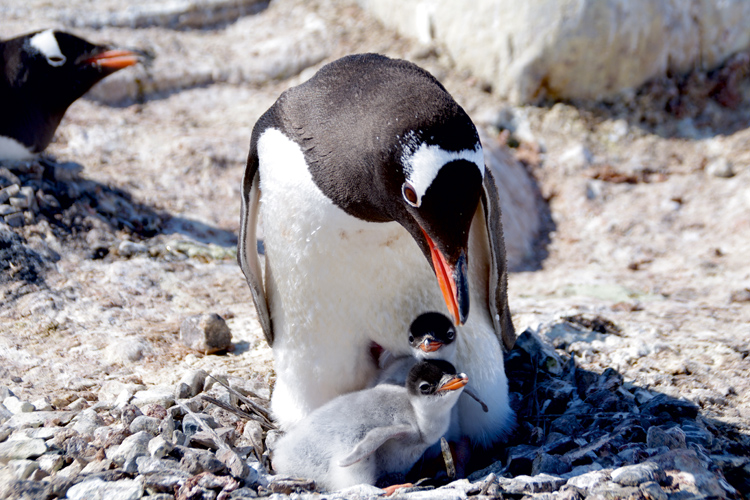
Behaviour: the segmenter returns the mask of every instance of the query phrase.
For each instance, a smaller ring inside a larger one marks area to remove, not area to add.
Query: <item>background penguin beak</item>
[[[464,387],[468,382],[468,378],[465,374],[461,373],[451,377],[438,388],[436,392],[446,391],[450,391],[460,389]]]
[[[469,310],[469,296],[467,262],[465,251],[461,251],[455,263],[451,265],[443,254],[437,247],[434,242],[424,230],[422,230],[429,247],[435,273],[446,304],[453,318],[455,324],[460,325],[464,324],[468,316]]]
[[[86,59],[84,63],[114,70],[120,69],[137,64],[141,57],[135,52],[129,50],[119,49],[114,49],[112,50],[107,50]]]

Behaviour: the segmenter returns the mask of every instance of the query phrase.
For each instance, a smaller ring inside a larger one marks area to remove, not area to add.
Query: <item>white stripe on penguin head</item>
[[[476,165],[483,179],[485,170],[483,151],[479,142],[473,150],[467,149],[459,151],[447,151],[436,145],[428,145],[423,143],[412,153],[404,155],[403,162],[405,166],[406,179],[413,187],[417,195],[418,200],[416,206],[421,205],[421,199],[436,177],[443,166],[453,161],[460,160],[465,160]]]
[[[30,40],[30,45],[44,56],[49,64],[56,67],[61,66],[66,62],[66,58],[61,51],[53,30],[49,29],[41,32],[33,36]]]

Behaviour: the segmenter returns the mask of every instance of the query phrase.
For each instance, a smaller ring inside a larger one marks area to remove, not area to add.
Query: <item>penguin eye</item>
[[[402,194],[404,198],[411,206],[415,207],[419,207],[421,203],[416,191],[412,185],[408,182],[404,182],[402,186]]]
[[[447,337],[449,340],[453,340],[455,336],[455,331],[452,329],[451,329],[447,331]]]
[[[419,385],[419,389],[422,394],[429,394],[431,391],[431,387],[429,383],[425,382],[421,382]]]
[[[413,335],[409,335],[409,336],[408,340],[411,345],[414,341],[414,337]]]

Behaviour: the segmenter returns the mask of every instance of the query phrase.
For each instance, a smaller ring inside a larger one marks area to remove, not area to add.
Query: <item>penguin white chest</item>
[[[403,227],[396,222],[382,223],[367,222],[347,214],[322,193],[312,179],[300,147],[277,130],[269,128],[258,141],[261,199],[261,216],[264,223],[266,256],[270,263],[274,290],[269,290],[275,332],[292,332],[300,330],[325,333],[316,337],[316,343],[329,342],[332,348],[339,349],[343,343],[361,345],[371,339],[396,352],[408,353],[405,333],[416,312],[442,306],[442,297],[429,264],[415,242]]]

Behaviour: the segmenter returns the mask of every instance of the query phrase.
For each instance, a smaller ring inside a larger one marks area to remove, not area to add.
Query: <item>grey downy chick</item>
[[[441,360],[428,360],[417,363],[410,369],[405,386],[385,384],[340,396],[315,410],[305,418],[294,425],[276,444],[273,451],[273,465],[278,474],[315,480],[319,488],[327,490],[336,490],[363,483],[375,484],[382,479],[406,474],[428,448],[439,440],[447,431],[451,420],[451,411],[468,380],[465,374],[458,374],[451,363]]]

